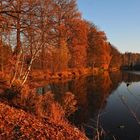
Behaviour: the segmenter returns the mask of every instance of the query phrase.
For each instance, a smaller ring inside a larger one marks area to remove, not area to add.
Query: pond
[[[88,137],[93,140],[96,134],[97,130],[105,135],[102,138],[102,140],[138,140],[140,137],[140,77],[139,72],[121,72],[119,71],[111,73],[105,72],[97,76],[90,76],[82,77],[66,81],[61,80],[56,82],[51,82],[41,87],[37,88],[35,94],[28,93],[24,93],[20,95],[19,94],[15,95],[7,95],[5,94],[0,96],[0,101],[6,100],[6,103],[19,109],[22,109],[27,112],[38,117],[44,117],[47,111],[45,110],[48,99],[47,94],[51,91],[53,94],[56,101],[62,105],[65,109],[67,117],[71,123],[75,125],[80,129],[85,132]]]
[[[61,98],[63,97],[63,93],[69,91],[74,94],[77,101],[78,107],[76,111],[69,116],[69,120],[74,124],[81,129],[85,131],[86,135],[92,140],[97,130],[102,131],[105,136],[101,139],[109,140],[113,139],[122,140],[136,140],[140,138],[140,76],[138,72],[136,73],[117,72],[113,73],[104,72],[98,76],[90,76],[72,80],[67,82],[50,83],[50,84],[46,86],[42,89],[42,93],[47,91],[52,90],[55,95],[57,101],[61,102]]]

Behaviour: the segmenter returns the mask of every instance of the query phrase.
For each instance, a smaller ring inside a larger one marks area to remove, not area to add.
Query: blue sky
[[[96,25],[102,30],[106,32],[109,41],[114,45],[122,52],[130,51],[132,52],[136,52],[140,53],[140,0],[77,0],[78,7],[82,14],[83,18],[94,23]]]

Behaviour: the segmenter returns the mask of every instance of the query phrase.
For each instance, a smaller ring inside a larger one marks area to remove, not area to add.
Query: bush
[[[39,117],[44,118],[46,118],[54,122],[58,122],[63,120],[64,118],[65,113],[64,112],[63,108],[61,107],[59,103],[54,100],[54,96],[51,92],[47,92],[47,93],[40,97],[39,100],[38,105],[36,109],[37,111],[37,115],[39,115]]]
[[[64,96],[62,98],[62,106],[64,110],[65,114],[66,118],[67,117],[73,113],[77,110],[77,102],[74,95],[70,92],[66,92]]]

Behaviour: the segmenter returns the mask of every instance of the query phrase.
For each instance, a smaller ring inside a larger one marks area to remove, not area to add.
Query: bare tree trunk
[[[10,88],[11,86],[15,80],[17,76],[19,63],[21,54],[21,51],[16,57],[16,61],[14,73],[12,78],[10,82]]]
[[[43,44],[42,46],[41,57],[41,66],[43,70],[45,67],[44,59],[45,55],[45,47],[43,41],[44,43],[44,39],[45,35],[44,37],[45,34],[44,29],[45,31],[44,26],[44,8],[43,10],[44,5],[42,5],[41,14],[41,27],[42,31],[41,36],[41,40]],[[42,4],[43,4],[43,3],[42,2]]]
[[[32,62],[33,64],[34,59],[32,58],[28,67],[27,72],[26,70],[25,74],[23,78],[23,82],[22,80],[21,86],[23,86],[27,80],[28,77],[31,70]]]
[[[17,41],[16,52],[14,53],[18,54],[20,51],[21,47],[20,34],[20,21],[18,16],[17,25]]]
[[[2,69],[0,69],[3,73],[3,49],[2,38],[2,34],[0,37],[0,61],[1,59],[0,68]]]
[[[31,59],[27,69],[23,76],[21,84],[21,86],[23,86],[27,80],[28,77],[31,70],[32,64],[36,57],[40,51],[42,47],[43,44],[44,46],[44,42],[41,46],[41,47],[38,48],[33,55]]]
[[[21,45],[21,41],[20,34],[21,30],[20,19],[20,15],[21,14],[17,13],[17,18],[16,23],[17,21],[16,26],[16,31],[17,29],[16,34],[16,40],[17,42],[15,50],[15,54],[18,55],[20,53]],[[17,10],[20,11],[21,7],[20,3],[18,3],[17,6]]]
[[[0,39],[0,57],[1,61],[0,65],[1,67],[0,68],[2,69],[0,69],[3,73],[3,49],[2,38],[2,34],[1,32]],[[2,2],[0,2],[0,6],[2,9]]]
[[[20,79],[22,75],[24,66],[24,61],[25,63],[24,57],[24,53],[22,53],[22,62],[20,70],[19,77],[18,79]]]

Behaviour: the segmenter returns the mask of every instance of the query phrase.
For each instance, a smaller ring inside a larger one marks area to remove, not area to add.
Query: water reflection
[[[57,110],[57,115],[63,113],[59,105],[54,103],[55,100],[62,106],[65,111],[65,115],[67,116],[70,121],[80,128],[85,129],[88,136],[92,138],[95,133],[96,123],[98,114],[100,113],[100,124],[105,131],[108,136],[110,136],[106,138],[111,140],[113,135],[116,139],[123,140],[127,138],[127,140],[134,140],[139,137],[140,130],[140,126],[138,122],[140,118],[140,76],[129,73],[122,72],[118,71],[119,72],[112,73],[104,72],[97,76],[82,77],[78,79],[74,79],[70,81],[65,81],[53,82],[46,85],[37,89],[36,92],[26,92],[23,94],[18,94],[14,96],[10,96],[10,98],[8,94],[0,94],[0,100],[5,102],[12,106],[22,109],[28,112],[41,118],[45,117],[49,114],[48,109],[52,110],[54,107],[47,105],[51,97],[51,103],[56,105],[55,109],[59,108],[59,111]],[[53,98],[51,94],[47,94],[51,92],[53,93]],[[58,116],[54,116],[55,119],[58,119]],[[131,130],[135,130],[134,134]]]
[[[137,81],[140,81],[140,76],[131,74],[132,73],[124,73],[118,71],[118,72],[114,73],[110,73],[106,72],[103,73],[98,76],[91,76],[84,78],[82,78],[65,83],[61,84],[62,83],[53,83],[51,87],[55,94],[58,100],[61,102],[61,98],[63,97],[63,93],[67,91],[71,91],[74,94],[78,104],[78,110],[68,118],[80,128],[82,128],[86,129],[86,134],[90,137],[92,138],[94,134],[96,126],[95,123],[97,121],[97,117],[100,109],[100,116],[101,114],[100,121],[102,126],[105,130],[108,136],[107,139],[113,139],[112,135],[113,136],[120,140],[128,139],[135,139],[139,137],[139,135],[140,129],[136,119],[134,116],[134,112],[136,112],[133,108],[137,108],[137,116],[140,116],[140,111],[138,114],[138,110],[139,106],[137,105],[136,104],[138,99],[138,95],[133,94],[137,91],[139,91],[138,86],[140,87],[140,83]],[[133,135],[133,129],[138,129],[135,131],[135,135]],[[123,101],[119,98],[125,98],[123,99],[128,101],[126,102]],[[133,85],[134,89],[129,90]],[[121,95],[118,95],[118,91],[119,93]],[[132,106],[131,111],[130,110],[130,106],[131,108]],[[133,112],[132,114],[132,110],[134,110]]]
[[[121,77],[122,77],[121,81],[122,81],[120,84],[112,94],[108,97],[106,106],[103,110],[103,111],[101,112],[105,114],[101,116],[101,124],[102,126],[108,134],[108,135],[113,136],[117,139],[122,140],[126,140],[124,139],[131,140],[135,140],[139,139],[140,133],[140,122],[139,124],[140,116],[140,91],[140,76],[136,75],[132,75],[131,73],[123,73]]]

